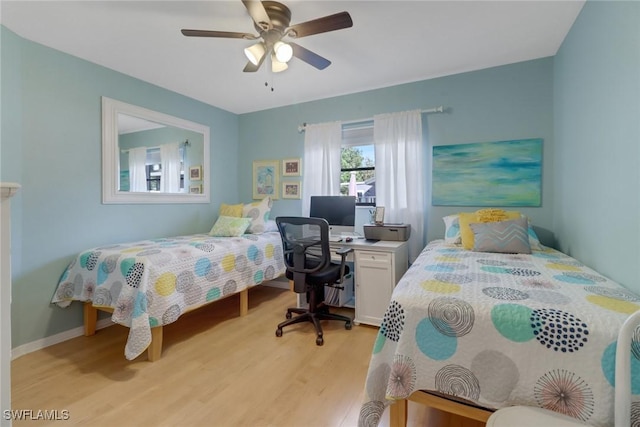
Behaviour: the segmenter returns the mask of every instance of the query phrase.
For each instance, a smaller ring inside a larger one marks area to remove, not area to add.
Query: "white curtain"
[[[376,205],[385,207],[385,214],[384,221],[391,223],[403,223],[411,225],[411,236],[408,242],[409,246],[409,259],[412,263],[417,257],[424,246],[424,168],[421,111],[417,110],[406,112],[378,115],[374,117],[375,166],[376,172]]]
[[[342,129],[341,122],[332,122],[327,123],[307,125],[305,129],[303,177],[302,194],[302,216],[309,216],[310,197],[317,195],[340,195],[340,189]]]
[[[146,167],[147,151],[146,147],[131,148],[128,153],[129,163],[129,175],[130,187],[129,191],[134,192],[148,192],[147,185]]]
[[[181,161],[180,149],[178,142],[160,145],[161,170],[160,191],[163,192],[175,193],[180,192],[180,183]]]

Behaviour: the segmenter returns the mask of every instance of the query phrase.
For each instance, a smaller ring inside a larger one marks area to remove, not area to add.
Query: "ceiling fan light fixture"
[[[293,51],[292,46],[288,44],[281,41],[275,42],[274,49],[275,55],[278,61],[282,63],[286,63],[291,59],[293,55]]]
[[[287,63],[278,61],[278,60],[275,54],[272,54],[271,58],[272,68],[272,72],[275,73],[281,72],[286,70],[287,68],[288,70],[288,65]]]
[[[249,47],[244,49],[244,52],[249,61],[255,65],[258,65],[260,61],[265,54],[265,47],[263,43],[259,42]]]

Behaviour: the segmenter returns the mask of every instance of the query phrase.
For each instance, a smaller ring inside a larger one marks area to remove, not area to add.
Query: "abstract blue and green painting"
[[[542,154],[542,139],[517,140],[474,143],[438,146],[433,147],[432,205],[447,206],[491,206],[495,207],[514,206],[541,206]]]

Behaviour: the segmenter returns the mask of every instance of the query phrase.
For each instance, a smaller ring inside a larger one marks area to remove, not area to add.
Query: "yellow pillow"
[[[219,216],[236,217],[242,217],[243,209],[243,204],[230,205],[222,203],[220,207],[219,212]]]
[[[521,213],[517,211],[505,211],[501,209],[482,209],[475,212],[467,212],[459,213],[459,222],[462,245],[466,249],[471,250],[474,246],[474,234],[469,224],[472,223],[478,223],[495,222],[516,219],[521,217]]]

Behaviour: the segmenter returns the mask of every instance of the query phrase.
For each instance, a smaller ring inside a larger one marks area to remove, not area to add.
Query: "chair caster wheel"
[[[350,322],[346,322],[345,325],[345,329],[347,330],[351,330],[352,328],[352,323]]]
[[[283,333],[282,328],[278,328],[276,331],[276,333],[275,333],[277,337],[281,337]]]
[[[286,318],[289,319],[293,318],[292,317],[292,316],[291,312],[287,312],[286,314]]]
[[[316,343],[318,346],[322,346],[324,342],[323,338],[324,337],[320,336],[316,338]]]

